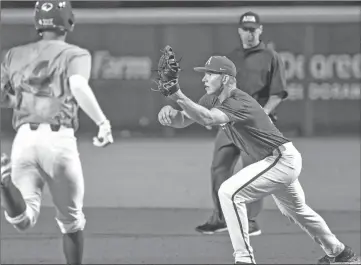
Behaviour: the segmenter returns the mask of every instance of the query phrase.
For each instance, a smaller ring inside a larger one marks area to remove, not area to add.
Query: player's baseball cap
[[[71,2],[68,0],[38,0],[35,5],[35,27],[37,31],[52,30],[68,31],[72,31],[74,26],[75,20],[72,10]]]
[[[242,14],[239,21],[240,27],[245,28],[258,28],[261,24],[260,18],[259,15],[253,12],[247,12],[243,14]]]
[[[206,63],[204,67],[195,67],[194,70],[198,72],[206,72],[220,74],[226,74],[231,76],[236,77],[237,72],[235,64],[229,59],[225,56],[211,56]]]

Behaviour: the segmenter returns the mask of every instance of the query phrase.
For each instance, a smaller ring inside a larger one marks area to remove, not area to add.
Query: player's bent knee
[[[232,196],[231,192],[230,194],[228,187],[227,189],[227,182],[223,182],[218,191],[218,194],[219,198],[229,198],[229,200]]]
[[[5,210],[5,212],[4,212],[6,220],[12,225],[20,232],[21,232],[33,227],[36,223],[37,219],[37,215],[32,208],[27,205],[26,210],[21,214],[15,217],[10,217]]]
[[[242,192],[239,192],[235,194],[233,193],[235,192],[233,187],[230,187],[230,182],[229,184],[226,180],[221,186],[218,192],[218,195],[221,201],[223,199],[229,200],[233,200],[234,203],[245,203],[245,198],[242,194]]]
[[[75,219],[67,221],[68,220],[60,220],[56,218],[56,220],[62,234],[66,234],[73,233],[84,230],[86,222],[86,220],[83,214],[80,215],[80,216]]]

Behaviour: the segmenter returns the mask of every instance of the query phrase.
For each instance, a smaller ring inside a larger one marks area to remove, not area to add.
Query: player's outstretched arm
[[[71,75],[69,79],[70,88],[73,95],[82,109],[98,126],[102,124],[107,119],[102,110],[93,92],[88,84],[88,80],[87,80],[81,75]]]
[[[227,123],[230,121],[229,117],[223,112],[219,109],[213,108],[210,110],[194,102],[185,95],[183,93],[180,89],[178,91],[169,97],[173,100],[177,102],[178,104],[192,120],[204,126],[213,126],[222,124]]]
[[[181,70],[179,63],[179,59],[177,62],[173,48],[168,45],[162,50],[162,54],[158,63],[158,78],[156,82],[158,85],[158,89],[154,91],[158,91],[163,95],[170,98],[178,103],[184,111],[178,112],[169,107],[162,109],[158,116],[159,121],[164,125],[171,126],[172,123],[174,126],[184,126],[177,128],[182,128],[192,124],[186,118],[190,119],[206,127],[223,124],[229,122],[228,116],[218,109],[209,110],[201,105],[197,104],[187,97],[181,92],[178,80],[179,74]]]
[[[69,81],[70,89],[74,97],[84,112],[96,123],[99,128],[98,136],[94,138],[94,145],[99,147],[103,147],[113,142],[110,123],[104,114],[93,92],[88,83],[90,77],[91,65],[91,56],[82,56],[72,60],[70,66],[72,73],[69,77]]]
[[[184,112],[186,111],[180,111],[175,109],[171,106],[167,105],[162,108],[158,114],[158,121],[164,126],[169,126],[175,128],[184,128],[194,123],[194,121]]]

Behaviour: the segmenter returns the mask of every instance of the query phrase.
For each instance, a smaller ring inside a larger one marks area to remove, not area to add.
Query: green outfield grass
[[[85,205],[89,207],[96,207],[187,208],[211,208],[209,167],[210,167],[213,144],[213,138],[115,138],[116,143],[102,150],[91,145],[91,136],[79,138],[78,143],[85,176],[86,194]],[[303,169],[300,179],[306,194],[306,199],[309,204],[316,209],[325,210],[360,210],[360,143],[359,138],[295,138],[294,143],[303,155]],[[10,152],[11,138],[1,141],[2,152]],[[47,189],[44,195],[44,205],[50,205],[51,201]],[[274,209],[276,205],[271,201],[266,199],[266,208]]]
[[[194,231],[194,227],[205,221],[210,215],[211,202],[210,193],[209,168],[213,143],[211,138],[196,138],[132,139],[116,138],[116,143],[108,148],[100,149],[92,147],[90,136],[79,138],[79,148],[84,169],[86,188],[85,211],[88,222],[86,232],[85,263],[90,264],[228,264],[233,263],[231,242],[227,233],[214,236],[202,236]],[[303,155],[304,167],[300,179],[306,193],[306,200],[309,205],[321,213],[332,230],[340,239],[353,247],[358,254],[360,249],[360,143],[358,138],[298,138],[293,141]],[[258,263],[279,264],[312,264],[323,254],[319,246],[313,242],[299,227],[291,223],[276,210],[273,202],[268,199],[264,211],[260,214],[259,219],[263,232],[262,236],[251,239]],[[1,263],[24,264],[54,264],[63,262],[60,235],[54,220],[54,209],[45,206],[41,212],[39,222],[35,228],[23,234],[19,234],[1,218]],[[10,152],[10,139],[2,140],[1,144],[2,152]],[[51,199],[46,189],[44,196],[44,205],[51,205]]]
[[[172,209],[85,208],[87,223],[85,234],[84,264],[230,264],[234,262],[232,255],[232,248],[228,232],[216,235],[202,235],[194,231],[194,227],[205,220],[210,214],[210,210]],[[260,214],[259,219],[263,232],[261,236],[250,238],[255,251],[256,262],[260,264],[315,264],[318,258],[324,254],[319,246],[302,230],[296,225],[289,222],[279,211],[265,210]],[[17,232],[1,218],[1,264],[60,264],[64,262],[61,247],[61,236],[55,222],[53,209],[43,207],[38,223],[33,229],[21,234]],[[319,211],[339,239],[353,247],[356,252],[360,255],[360,213],[348,211]]]

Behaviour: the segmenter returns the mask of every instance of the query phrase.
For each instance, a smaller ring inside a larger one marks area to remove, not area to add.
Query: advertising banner
[[[149,24],[151,25],[110,23],[94,24],[88,23],[76,25],[75,31],[68,36],[68,41],[91,51],[93,61],[91,85],[105,112],[112,122],[115,129],[146,130],[159,130],[160,126],[157,121],[157,114],[160,108],[169,102],[158,94],[151,91],[153,72],[156,68],[161,48],[167,44],[172,45],[179,57],[182,57],[181,65],[183,69],[180,80],[182,88],[192,99],[197,100],[204,92],[200,74],[193,71],[193,67],[203,65],[212,54],[226,54],[240,45],[236,24]],[[285,64],[288,87],[290,97],[278,108],[280,128],[299,130],[312,125],[315,130],[348,131],[358,130],[360,118],[360,97],[361,55],[359,49],[359,38],[354,35],[361,31],[359,23],[266,23],[264,27],[263,40],[281,54]],[[2,56],[9,48],[37,39],[32,25],[20,24],[15,25],[7,24],[2,26],[1,39]],[[2,130],[11,130],[11,114],[9,110],[2,110],[1,121]],[[91,120],[81,113],[81,131],[89,130],[93,125]]]

